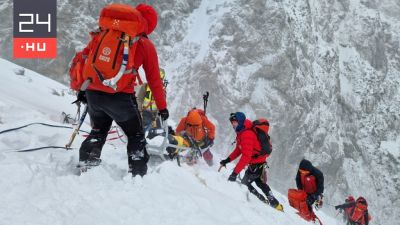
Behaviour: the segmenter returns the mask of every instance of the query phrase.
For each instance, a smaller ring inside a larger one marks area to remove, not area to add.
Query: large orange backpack
[[[141,34],[147,30],[147,23],[139,11],[135,8],[131,6],[123,4],[110,4],[102,9],[99,20],[100,31],[93,35],[91,41],[88,46],[88,51],[87,58],[83,59],[79,52],[73,60],[74,67],[71,67],[71,80],[76,83],[71,82],[71,88],[76,89],[85,79],[92,78],[92,83],[104,85],[104,90],[111,93],[116,92],[125,88],[129,85],[133,85],[135,77],[131,75],[127,76],[122,75],[135,73],[133,66],[136,47]],[[80,71],[79,73],[75,72],[73,71]]]
[[[195,141],[202,141],[206,134],[205,131],[206,130],[205,127],[204,122],[207,118],[204,111],[200,109],[194,108],[187,113],[187,114],[185,122],[185,129],[192,137]],[[189,115],[195,111],[196,111],[200,117],[198,118],[201,118],[201,124],[198,125],[200,126],[193,126],[189,123],[188,122]]]
[[[316,218],[315,214],[311,211],[310,210],[306,202],[307,197],[307,193],[305,191],[296,189],[289,189],[288,192],[288,198],[290,206],[298,210],[298,214],[303,218],[308,221],[313,220]]]
[[[307,195],[305,191],[296,189],[289,189],[288,192],[288,198],[290,206],[291,206],[296,209],[300,212],[308,212],[308,209],[306,201],[307,197]]]

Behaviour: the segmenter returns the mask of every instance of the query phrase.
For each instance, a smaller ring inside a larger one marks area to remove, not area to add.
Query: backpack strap
[[[133,76],[135,76],[135,83],[136,81],[137,80],[139,85],[143,85],[143,82],[139,74],[140,73],[135,73],[137,74]]]
[[[134,66],[134,61],[136,50],[138,43],[143,36],[144,35],[138,35],[130,40],[129,42],[130,52],[131,57],[128,58],[128,63],[127,67],[129,68],[129,67],[131,68],[127,70],[126,69],[125,74],[130,74],[132,73],[134,77],[134,84],[135,82],[135,85],[137,80],[139,85],[143,85],[143,82],[137,70]]]

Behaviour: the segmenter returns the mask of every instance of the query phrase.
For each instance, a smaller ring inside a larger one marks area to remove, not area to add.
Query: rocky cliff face
[[[170,0],[161,2],[152,0],[146,2],[154,5],[159,13],[159,25],[151,36],[159,52],[160,64],[165,68],[170,81],[168,88],[170,108],[174,120],[184,115],[190,106],[202,107],[201,96],[207,90],[211,93],[208,111],[210,116],[218,125],[218,139],[215,151],[225,154],[232,149],[230,144],[234,136],[227,119],[230,112],[245,111],[249,118],[266,117],[271,121],[271,133],[274,151],[270,158],[270,182],[274,187],[283,192],[294,185],[294,177],[298,163],[304,157],[308,158],[325,173],[325,197],[327,204],[341,203],[348,194],[362,195],[368,199],[375,224],[389,224],[399,220],[400,210],[400,106],[400,34],[400,2],[395,0],[307,0],[249,0],[202,0],[190,1]],[[13,60],[18,63],[62,81],[66,81],[67,66],[76,49],[82,48],[88,39],[87,31],[95,28],[99,9],[111,1],[83,1],[59,0],[58,28],[59,46],[59,57],[53,61]],[[12,1],[4,1],[0,6],[0,31],[1,58],[11,58],[12,16]],[[124,1],[135,6],[139,1]]]

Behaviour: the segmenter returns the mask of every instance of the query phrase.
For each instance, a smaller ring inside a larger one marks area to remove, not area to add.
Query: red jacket
[[[265,162],[268,156],[269,155],[265,155],[256,157],[253,157],[260,153],[261,146],[254,131],[251,129],[252,125],[251,121],[246,119],[244,123],[245,129],[237,133],[236,140],[236,146],[233,152],[229,155],[229,159],[232,161],[236,159],[240,154],[241,157],[234,170],[234,172],[238,174],[249,164],[256,164]]]
[[[134,63],[133,67],[137,70],[142,66],[146,74],[146,79],[150,88],[152,92],[158,109],[161,110],[167,108],[167,102],[166,104],[165,94],[162,81],[160,75],[157,53],[154,44],[147,38],[141,37],[139,41],[135,52]],[[96,90],[109,93],[114,93],[116,92],[112,89],[103,85],[99,82],[94,82],[89,85],[88,90]],[[130,93],[134,92],[134,85],[129,85],[124,89],[120,92]],[[128,75],[123,75],[122,79],[124,79],[124,76],[133,76],[132,73]],[[93,42],[94,38],[87,48],[90,48]],[[132,78],[125,78],[128,79],[134,79]],[[127,68],[128,71],[130,68]]]

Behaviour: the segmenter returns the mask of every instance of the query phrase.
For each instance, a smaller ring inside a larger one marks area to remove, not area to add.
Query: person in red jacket
[[[213,155],[210,150],[214,143],[215,135],[215,125],[208,119],[203,110],[199,109],[193,108],[188,113],[186,117],[182,117],[175,131],[176,133],[184,138],[190,147],[199,149],[203,158],[209,166],[213,166]],[[171,153],[171,149],[166,149],[169,150]]]
[[[223,166],[241,156],[232,173],[227,180],[231,181],[235,181],[239,173],[248,165],[247,169],[241,183],[246,185],[251,193],[257,196],[262,201],[270,204],[270,205],[278,210],[283,211],[283,207],[273,195],[269,186],[266,182],[265,175],[265,170],[267,155],[260,155],[261,146],[256,134],[252,129],[252,122],[246,118],[245,114],[241,112],[231,113],[230,118],[229,118],[233,128],[236,132],[236,146],[232,153],[225,159],[220,162],[220,165]],[[254,188],[250,183],[255,182],[256,184],[263,192],[266,195],[267,199]]]
[[[307,192],[307,198],[306,202],[308,206],[309,211],[309,215],[303,215],[309,220],[315,220],[316,218],[314,211],[313,213],[312,205],[315,204],[319,209],[322,205],[322,200],[324,188],[324,177],[322,172],[318,168],[314,167],[310,161],[303,158],[299,165],[299,168],[296,177],[296,184],[298,189]]]
[[[363,197],[359,197],[356,201],[353,196],[349,196],[345,201],[345,203],[340,205],[335,206],[336,211],[337,210],[343,210],[345,211],[344,216],[346,221],[347,221],[346,225],[368,225],[370,220],[371,220],[371,217],[368,211],[368,204],[365,198]]]
[[[85,166],[96,166],[101,162],[100,158],[102,149],[113,120],[122,128],[128,139],[127,148],[129,171],[134,176],[138,175],[143,176],[147,173],[147,164],[149,157],[145,146],[146,142],[143,130],[142,121],[134,94],[134,76],[127,71],[137,70],[142,66],[146,74],[148,84],[153,94],[161,118],[165,120],[169,117],[163,84],[160,77],[157,52],[153,43],[147,36],[154,30],[157,24],[157,13],[151,6],[143,4],[139,4],[136,8],[144,19],[146,26],[143,32],[139,36],[134,54],[134,57],[130,57],[134,62],[128,64],[123,76],[118,83],[127,83],[120,90],[116,90],[102,83],[98,74],[94,74],[94,66],[89,66],[90,62],[86,63],[83,72],[84,76],[89,76],[93,80],[85,92],[80,91],[78,95],[78,100],[82,102],[87,102],[88,106],[88,112],[90,116],[92,124],[92,129],[89,136],[84,140],[80,148],[79,161]],[[99,37],[93,37],[87,48],[91,51],[98,51],[93,46],[96,41],[103,40]],[[104,49],[99,51],[104,54],[110,54]],[[127,8],[131,6],[121,5],[116,7]],[[103,39],[107,33],[102,36]]]

